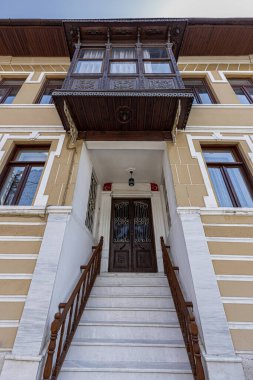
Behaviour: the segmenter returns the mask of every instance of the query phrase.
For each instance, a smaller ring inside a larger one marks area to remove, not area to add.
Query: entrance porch
[[[128,272],[163,272],[162,255],[160,243],[160,236],[168,236],[168,221],[166,211],[166,203],[164,183],[163,163],[166,145],[162,142],[87,142],[87,146],[94,173],[99,184],[98,188],[93,232],[94,238],[104,237],[101,271]],[[129,172],[133,168],[134,186],[128,186]]]

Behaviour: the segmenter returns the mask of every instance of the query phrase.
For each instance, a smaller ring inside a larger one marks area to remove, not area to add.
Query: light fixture
[[[129,186],[133,187],[135,185],[135,181],[133,177],[132,178],[133,172],[134,171],[130,170],[130,174],[131,176],[128,181]]]

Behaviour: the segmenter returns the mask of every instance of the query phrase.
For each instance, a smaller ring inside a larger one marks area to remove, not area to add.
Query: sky
[[[0,18],[57,18],[61,19],[86,18],[129,18],[156,17],[180,17],[178,18],[187,17],[253,17],[253,0],[42,0],[0,0]]]

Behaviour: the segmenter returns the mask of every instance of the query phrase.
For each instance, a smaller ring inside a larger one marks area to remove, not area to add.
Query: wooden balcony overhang
[[[133,92],[123,91],[74,91],[58,90],[53,93],[54,102],[63,124],[66,131],[73,133],[74,128],[79,137],[88,140],[169,140],[174,139],[176,129],[184,129],[189,115],[193,99],[193,94],[188,89],[175,89],[163,91],[137,91]]]

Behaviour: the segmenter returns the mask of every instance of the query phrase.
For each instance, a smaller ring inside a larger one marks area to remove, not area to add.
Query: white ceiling
[[[162,157],[163,151],[159,150],[133,149],[89,149],[90,155],[98,181],[102,184],[107,182],[118,183],[127,182],[130,174],[125,169],[131,168],[135,168],[133,176],[136,182],[153,182],[159,184],[161,183],[162,171]]]

